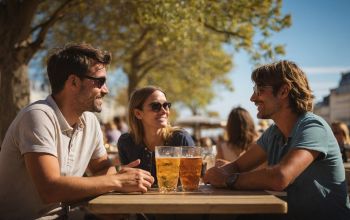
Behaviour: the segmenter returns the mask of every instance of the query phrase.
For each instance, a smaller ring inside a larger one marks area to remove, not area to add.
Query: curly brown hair
[[[261,66],[254,70],[251,76],[252,81],[258,86],[272,86],[274,95],[276,95],[278,91],[282,85],[286,85],[290,88],[289,97],[289,104],[292,111],[298,114],[301,114],[309,111],[313,111],[313,101],[314,97],[310,88],[308,81],[304,72],[293,62],[285,60]]]

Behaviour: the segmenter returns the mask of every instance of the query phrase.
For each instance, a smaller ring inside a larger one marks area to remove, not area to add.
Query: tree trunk
[[[131,95],[131,94],[135,89],[137,86],[136,80],[132,77],[128,76],[129,81],[128,86],[128,99],[130,99]]]
[[[27,64],[21,64],[13,62],[7,63],[7,68],[4,68],[1,73],[0,96],[1,103],[0,106],[0,147],[5,135],[7,130],[13,120],[21,109],[29,103],[29,97],[30,93],[29,88],[29,81],[27,72],[28,68]]]
[[[0,4],[0,58],[0,148],[8,128],[11,123],[20,109],[29,103],[29,83],[27,71],[28,62],[35,52],[32,48],[26,47],[31,36],[31,23],[34,17],[38,4],[41,2],[37,0],[27,0],[25,1],[5,1]]]

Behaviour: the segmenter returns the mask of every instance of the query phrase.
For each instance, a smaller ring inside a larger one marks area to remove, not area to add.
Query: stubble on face
[[[85,111],[95,112],[99,112],[98,113],[102,111],[103,97],[108,93],[108,89],[106,93],[103,87],[99,88],[93,86],[91,87],[83,84],[79,93],[81,96],[83,101],[82,103]],[[102,71],[102,74],[97,74],[101,76],[105,75],[106,70],[104,65],[102,64],[96,64],[91,68],[90,72],[95,74]],[[94,76],[97,77],[99,76]]]
[[[81,112],[87,111],[92,112],[96,112],[98,113],[102,111],[102,100],[104,96],[105,95],[100,92],[94,92],[94,89],[92,89],[85,85],[81,85],[83,86],[81,87],[77,98],[77,105]]]

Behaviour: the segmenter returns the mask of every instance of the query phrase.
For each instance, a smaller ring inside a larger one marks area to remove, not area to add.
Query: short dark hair
[[[274,63],[264,65],[254,70],[251,76],[252,81],[259,86],[269,85],[273,87],[273,91],[274,95],[276,95],[281,86],[285,84],[289,86],[290,90],[289,95],[289,103],[291,108],[294,113],[301,114],[313,110],[313,101],[314,97],[310,88],[306,75],[294,62],[286,60],[282,60]]]
[[[67,45],[62,48],[56,49],[50,56],[47,63],[47,71],[52,90],[52,94],[56,94],[62,90],[66,81],[71,74],[76,75],[81,78],[88,73],[89,69],[96,64],[100,63],[106,66],[111,63],[111,55],[109,52],[100,50],[95,48],[88,44],[83,43],[81,44],[71,44]]]

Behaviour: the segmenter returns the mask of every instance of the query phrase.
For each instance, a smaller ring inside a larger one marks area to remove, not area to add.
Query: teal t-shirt
[[[345,172],[339,147],[330,127],[322,118],[310,112],[300,116],[286,142],[282,133],[276,125],[270,126],[262,135],[257,142],[267,153],[268,165],[274,165],[280,162],[283,157],[289,151],[296,148],[302,148],[320,152],[319,157],[314,161],[286,188],[287,193],[288,211],[288,215],[294,218],[299,219],[350,219],[350,210],[349,199],[347,193],[347,186],[345,178]]]

